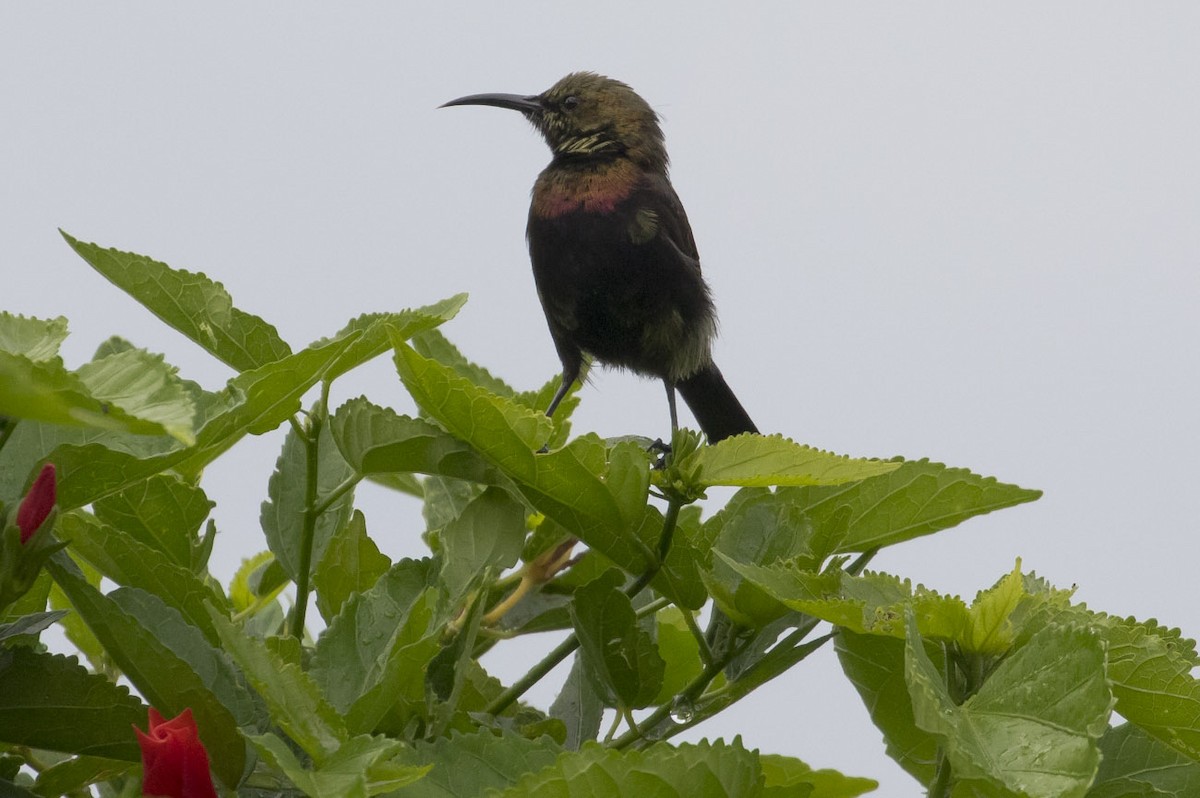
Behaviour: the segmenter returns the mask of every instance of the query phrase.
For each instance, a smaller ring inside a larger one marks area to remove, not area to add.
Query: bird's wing
[[[667,245],[679,259],[699,272],[700,264],[696,243],[682,203],[668,179],[660,175],[647,176],[644,186],[631,197],[631,203],[636,209],[628,226],[629,237],[635,245]]]

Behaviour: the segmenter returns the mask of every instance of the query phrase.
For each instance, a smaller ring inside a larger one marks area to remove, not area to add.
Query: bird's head
[[[606,160],[624,156],[646,169],[666,170],[667,156],[657,114],[648,103],[623,82],[589,72],[578,72],[567,75],[541,94],[527,96],[511,94],[479,94],[462,97],[446,103],[441,107],[464,105],[487,105],[517,110],[526,116],[542,134],[558,161]]]

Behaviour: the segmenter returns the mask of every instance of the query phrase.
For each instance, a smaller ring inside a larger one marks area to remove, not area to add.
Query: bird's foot
[[[672,450],[670,445],[660,439],[657,439],[649,445],[647,451],[659,454],[653,466],[654,470],[663,470],[666,466],[666,458],[670,455]]]

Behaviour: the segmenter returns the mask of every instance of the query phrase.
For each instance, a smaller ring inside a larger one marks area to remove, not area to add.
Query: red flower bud
[[[216,792],[212,781],[208,755],[200,739],[190,707],[168,722],[153,708],[149,708],[149,733],[144,733],[135,727],[143,761],[143,795],[164,796],[171,798],[216,798]]]
[[[55,504],[56,498],[56,482],[55,465],[46,463],[19,506],[17,514],[17,525],[20,531],[20,543],[25,544],[43,523]]]

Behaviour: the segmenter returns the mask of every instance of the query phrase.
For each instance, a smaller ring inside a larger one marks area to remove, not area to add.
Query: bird
[[[683,396],[710,444],[741,433],[759,432],[712,359],[712,347],[718,325],[710,288],[703,277],[697,247],[683,206],[668,176],[669,160],[658,114],[629,84],[592,72],[569,73],[540,95],[476,94],[453,99],[440,107],[479,105],[517,110],[541,133],[553,156],[533,185],[526,235],[536,288],[562,369],[562,382],[546,411],[550,417],[591,361],[664,381],[673,433],[678,427],[675,392]]]

